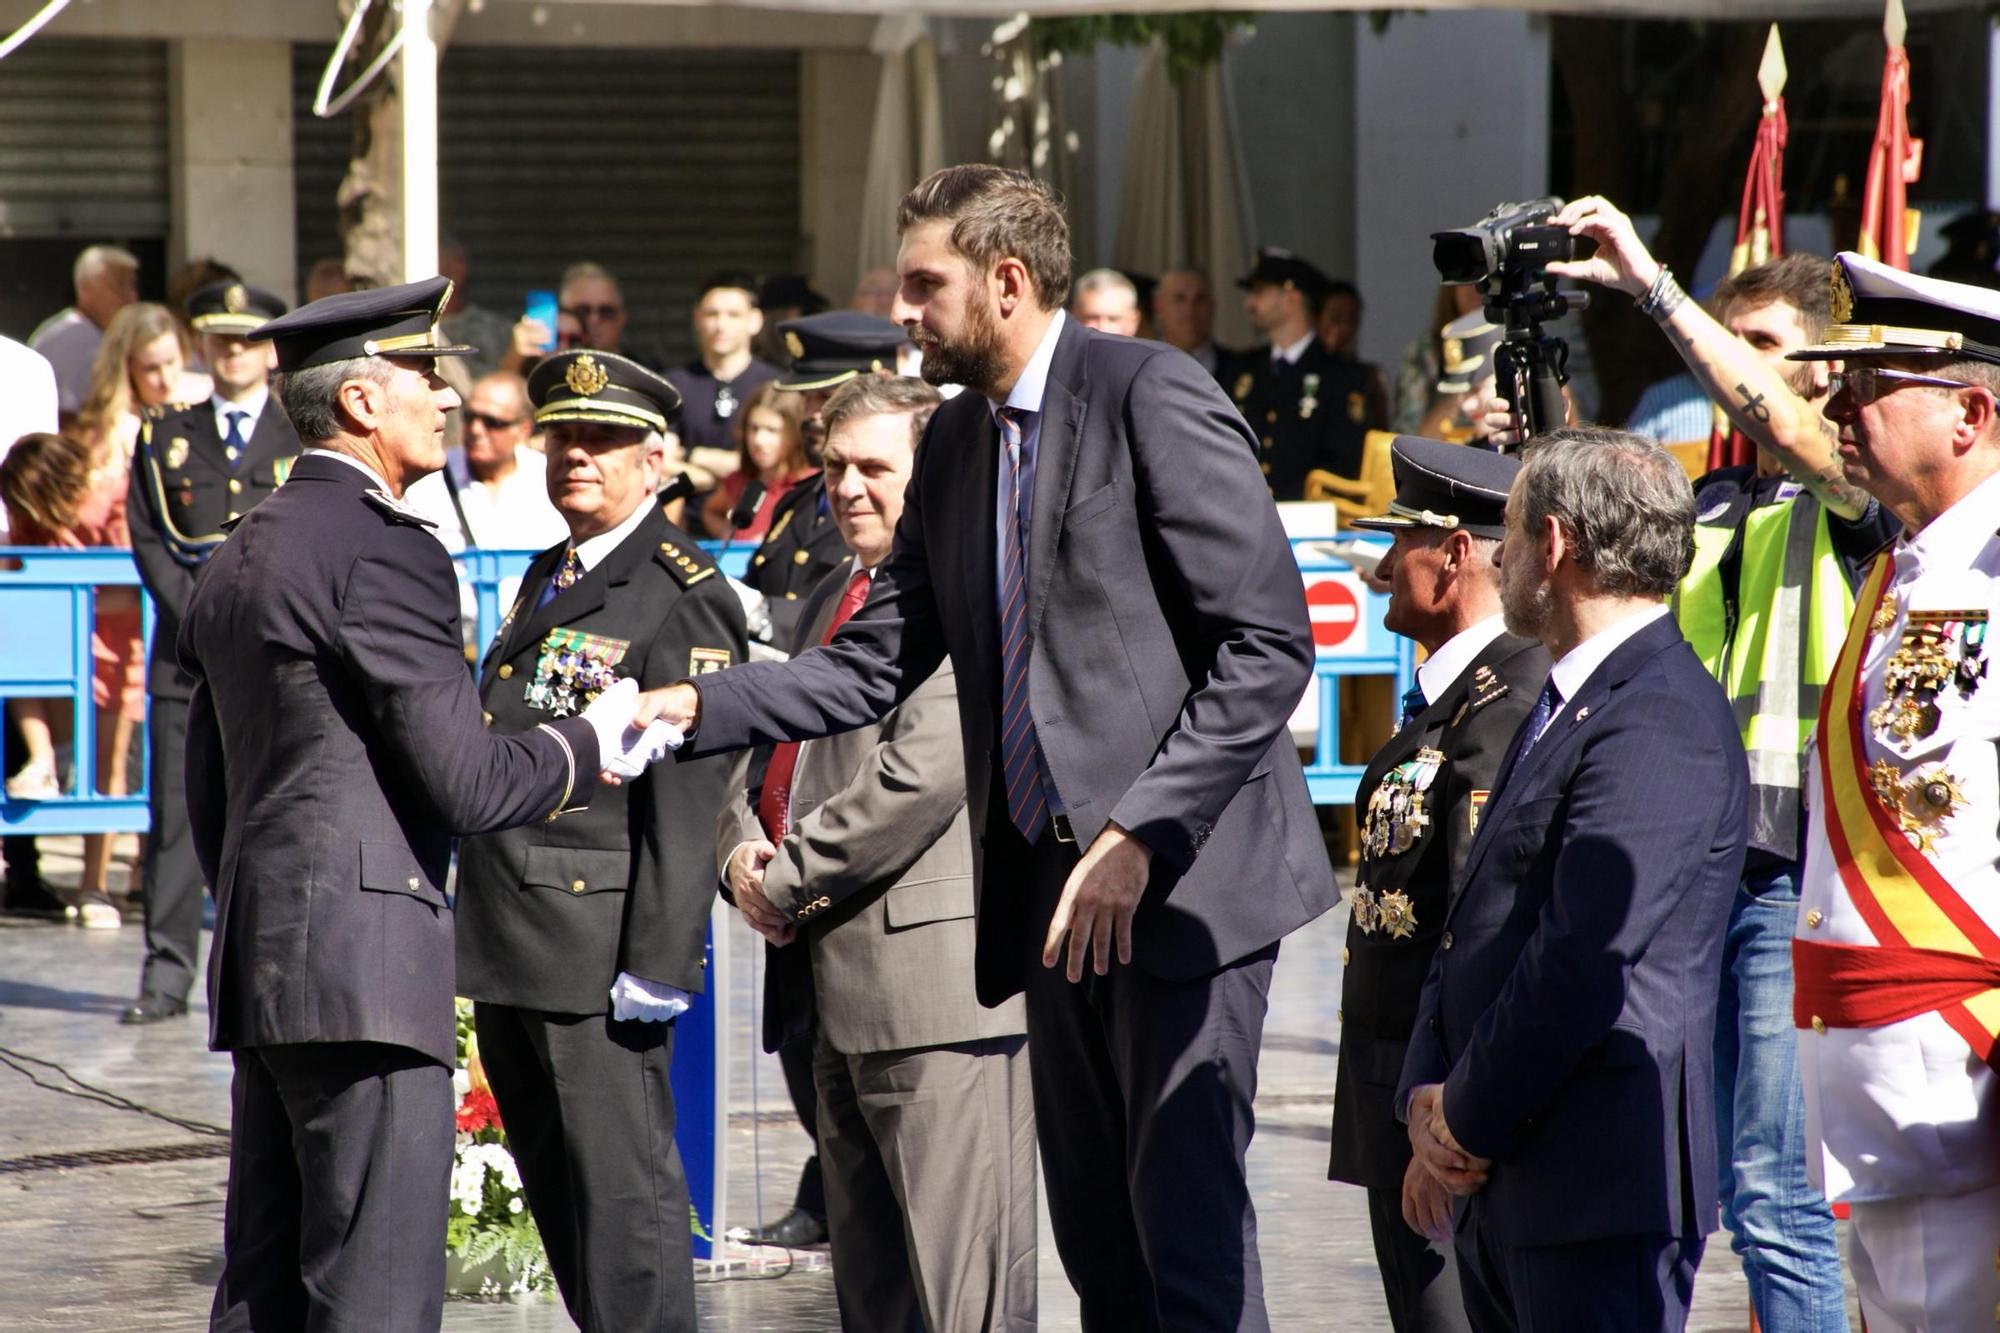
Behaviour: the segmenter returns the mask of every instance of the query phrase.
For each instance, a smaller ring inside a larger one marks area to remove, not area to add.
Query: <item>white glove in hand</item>
[[[592,726],[598,741],[601,760],[617,755],[624,749],[625,734],[629,729],[638,709],[639,687],[635,678],[623,677],[601,692],[579,715]]]
[[[662,1022],[674,1019],[690,1007],[691,997],[688,993],[672,986],[636,977],[621,971],[610,991],[613,1007],[613,1019],[620,1021]]]
[[[681,728],[662,719],[655,719],[643,731],[628,727],[622,736],[622,749],[607,752],[602,765],[602,770],[627,781],[638,778],[650,765],[681,746],[685,738]]]

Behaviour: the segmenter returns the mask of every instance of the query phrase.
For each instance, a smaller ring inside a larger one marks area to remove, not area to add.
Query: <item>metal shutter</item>
[[[113,238],[165,237],[169,223],[167,59],[165,43],[121,40],[79,40],[37,36],[0,64],[0,235],[12,237],[74,237],[85,242]]]
[[[530,288],[554,287],[565,264],[592,258],[618,275],[629,307],[627,342],[661,349],[674,362],[693,354],[689,318],[696,282],[715,268],[738,267],[765,274],[796,269],[799,252],[799,59],[796,52],[665,49],[636,51],[453,46],[444,55],[439,93],[442,222],[470,251],[470,293],[479,304],[511,316]],[[295,55],[298,250],[301,266],[340,252],[334,198],[346,166],[349,120],[315,121],[309,105],[327,50],[299,46]]]

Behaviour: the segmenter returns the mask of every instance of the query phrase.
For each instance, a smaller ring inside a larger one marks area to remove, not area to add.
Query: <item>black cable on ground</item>
[[[39,1088],[161,1121],[191,1133],[227,1139],[231,1132],[224,1127],[172,1115],[84,1081],[56,1062],[29,1055],[5,1046],[0,1046],[0,1062],[26,1078]],[[35,1065],[54,1071],[74,1087],[67,1087],[46,1081],[26,1065]]]

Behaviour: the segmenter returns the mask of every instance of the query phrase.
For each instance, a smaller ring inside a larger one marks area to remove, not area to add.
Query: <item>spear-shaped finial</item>
[[[1788,72],[1777,24],[1773,23],[1770,27],[1765,49],[1758,68],[1758,84],[1766,106],[1776,103],[1781,97],[1788,78]]]
[[[1899,48],[1904,45],[1908,26],[1906,14],[1901,0],[1887,0],[1885,12],[1884,31],[1887,43],[1892,48]]]

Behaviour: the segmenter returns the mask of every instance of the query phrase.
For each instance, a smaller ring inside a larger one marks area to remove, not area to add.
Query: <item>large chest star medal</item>
[[[532,677],[525,688],[525,702],[531,707],[546,710],[558,718],[572,716],[585,707],[617,679],[616,667],[628,653],[631,641],[594,635],[572,629],[553,629],[542,642]]]
[[[1985,610],[1909,611],[1900,641],[1884,666],[1884,699],[1870,712],[1869,722],[1879,740],[1886,744],[1907,744],[1932,737],[1941,721],[1941,701],[1954,691],[1962,698],[1970,698],[1985,677],[1987,664],[1983,653],[1989,618]],[[1879,632],[1893,624],[1893,618],[1886,624],[1876,620],[1870,628]]]

